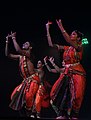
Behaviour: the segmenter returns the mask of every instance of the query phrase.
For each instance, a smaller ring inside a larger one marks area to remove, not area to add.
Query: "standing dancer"
[[[23,80],[21,84],[15,88],[11,96],[11,102],[9,106],[11,108],[15,110],[21,110],[24,105],[25,103],[25,105],[27,116],[30,116],[31,114],[32,109],[35,95],[38,89],[40,81],[39,78],[38,74],[35,71],[34,66],[32,62],[31,63],[32,56],[31,58],[32,51],[32,47],[30,43],[29,42],[25,42],[22,47],[22,50],[16,41],[16,33],[12,33],[12,31],[10,36],[9,34],[6,38],[6,44],[5,51],[5,55],[16,60],[18,59],[19,60],[19,64],[20,70]],[[13,41],[14,46],[16,50],[19,54],[20,55],[16,55],[9,53],[8,48],[9,41],[9,37],[11,37]]]
[[[65,118],[65,119],[69,118],[69,117],[73,119],[77,119],[79,114],[79,110],[80,110],[84,94],[85,86],[86,77],[86,73],[84,69],[80,63],[80,62],[82,59],[83,48],[82,45],[82,38],[83,34],[80,32],[76,30],[71,33],[71,35],[68,34],[64,28],[62,24],[61,20],[56,20],[57,23],[61,31],[64,38],[69,44],[69,46],[56,45],[59,51],[60,49],[64,50],[63,57],[63,66],[65,69],[65,70],[60,76],[60,77],[55,83],[52,88],[50,96],[51,96],[51,104],[57,109],[54,109],[59,111],[58,114],[59,117],[56,119],[61,119]],[[48,27],[47,32],[48,42],[49,40],[51,44],[51,37],[49,31],[49,26]],[[69,75],[71,69],[72,71],[71,75],[70,73]],[[66,75],[66,77],[63,76]],[[60,82],[60,87],[59,85]],[[50,24],[46,24],[48,25]],[[53,45],[52,43],[51,45]],[[55,67],[55,64],[54,65]],[[70,94],[67,94],[68,93]]]
[[[39,118],[41,118],[41,112],[42,106],[44,108],[48,108],[50,105],[50,93],[49,93],[51,89],[51,85],[47,82],[46,77],[46,75],[44,69],[44,65],[40,59],[37,63],[37,69],[34,70],[39,74],[40,82],[39,88],[36,95],[34,107],[34,111],[33,114],[30,116],[34,117],[34,115],[32,115],[36,113],[36,117]]]

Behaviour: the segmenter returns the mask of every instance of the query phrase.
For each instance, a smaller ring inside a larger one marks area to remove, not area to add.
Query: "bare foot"
[[[60,116],[55,119],[63,119],[67,120],[67,117],[63,116]]]

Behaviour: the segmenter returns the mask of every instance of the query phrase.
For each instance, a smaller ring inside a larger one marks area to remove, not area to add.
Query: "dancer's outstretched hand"
[[[48,29],[52,23],[53,22],[48,21],[46,24],[46,28]]]
[[[46,62],[48,58],[48,56],[44,57],[44,62]]]
[[[11,39],[16,38],[16,32],[13,33],[11,30],[11,35],[9,35],[13,38]]]
[[[56,18],[56,24],[57,22],[58,26],[62,25],[62,20],[61,19],[57,20]]]
[[[53,65],[54,61],[54,58],[53,57],[49,57],[48,61],[49,60]]]
[[[6,37],[6,43],[8,43],[10,35],[8,34]]]

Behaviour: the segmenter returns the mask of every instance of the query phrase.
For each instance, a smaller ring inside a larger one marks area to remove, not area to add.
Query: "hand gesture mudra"
[[[44,59],[45,64],[48,58],[47,56],[45,57],[44,58]]]
[[[49,57],[49,61],[52,63],[54,63],[54,58],[53,57]]]
[[[6,37],[6,43],[10,42],[9,41],[10,36],[9,33]]]
[[[46,23],[46,28],[50,28],[48,27],[53,23],[49,21]]]
[[[6,40],[7,42],[10,36],[9,33],[6,37]]]
[[[13,38],[12,39],[16,37],[16,32],[12,33],[12,32],[11,30],[11,35],[9,35]]]
[[[59,27],[62,23],[61,19],[57,20],[56,21]]]

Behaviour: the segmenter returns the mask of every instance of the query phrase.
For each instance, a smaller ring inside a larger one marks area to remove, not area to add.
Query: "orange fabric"
[[[47,108],[50,106],[50,101],[49,94],[45,94],[44,97],[43,101],[42,102],[42,107]]]
[[[27,108],[31,108],[33,104],[33,101],[38,89],[40,80],[39,81],[39,77],[36,75],[35,74],[32,78],[32,80],[29,84],[27,81],[26,85],[25,90],[24,89],[26,103]],[[12,98],[16,92],[17,91],[19,91],[22,86],[23,82],[21,84],[15,88],[11,95],[11,100]]]
[[[74,83],[74,85],[76,93],[76,98],[73,103],[73,109],[79,110],[80,109],[84,94],[85,86],[85,82],[86,80],[84,76],[79,75],[75,74],[77,75],[73,75]],[[78,54],[79,56],[79,62],[82,58],[82,52],[84,51],[78,52],[76,51],[75,48],[72,47],[67,54],[66,52],[69,48],[69,46],[65,46],[64,49],[65,51],[63,55],[63,58],[67,57],[65,56],[70,56],[70,60],[69,60],[64,63],[68,64],[72,64],[73,62],[73,64],[77,62],[78,62],[75,56],[75,52],[77,56]],[[82,65],[80,64],[79,64],[75,66],[70,67],[72,68],[72,69],[80,71],[86,74],[86,73]]]
[[[54,95],[56,88],[59,84],[60,81],[61,83],[63,76],[64,78],[64,74],[61,74],[60,76],[54,84],[52,88],[50,94],[51,99],[53,95],[54,97]]]
[[[64,46],[63,60],[65,61],[65,64],[71,64],[76,63],[82,59],[82,52],[84,51],[77,52],[75,48],[71,46]],[[79,57],[78,59],[76,58]],[[67,57],[68,57],[68,58],[67,59]]]
[[[75,70],[81,71],[82,72],[86,74],[86,72],[81,64],[78,64],[78,65],[70,67],[71,68]]]
[[[12,99],[12,98],[16,92],[16,91],[20,90],[18,88],[23,84],[21,84],[17,86],[13,91],[11,95],[11,101]]]
[[[25,92],[25,96],[26,104],[27,108],[31,108],[33,105],[34,96],[35,96],[38,89],[38,84],[37,83],[32,81],[30,85],[29,90]]]
[[[79,111],[79,110],[81,106],[84,95],[86,80],[86,78],[84,76],[76,74],[74,74],[72,75],[74,83],[75,91],[76,96],[74,97],[77,97],[73,100],[73,104],[72,109],[77,110],[75,111]],[[53,86],[50,93],[50,96],[51,100],[54,95],[57,87],[62,80],[62,79],[64,75],[62,73],[60,76]]]
[[[73,102],[73,109],[75,110],[79,110],[81,106],[84,94],[85,87],[85,83],[86,81],[84,76],[79,75],[75,74],[77,75],[73,75],[74,83],[75,90],[76,94],[76,97],[74,101]]]
[[[49,95],[46,91],[44,86],[42,85],[40,85],[36,95],[35,103],[36,111],[39,112],[40,112],[42,107],[46,107],[45,108],[49,107],[50,103],[49,99]]]
[[[74,82],[75,91],[76,97],[73,101],[73,104],[72,109],[73,109],[77,111],[79,111],[79,110],[81,106],[84,94],[85,86],[86,79],[85,76],[80,75],[76,74],[74,74],[73,73],[72,78]],[[69,46],[64,46],[64,50],[63,59],[65,63],[65,65],[68,64],[73,64],[79,62],[82,58],[82,50],[81,52],[77,52],[75,48],[71,47],[69,49]],[[54,96],[55,92],[55,91],[60,81],[62,81],[63,75],[64,73],[60,75],[60,76],[53,86],[51,90],[50,96],[52,100],[52,96]],[[79,63],[79,64],[75,66],[71,66],[69,69],[71,68],[72,69],[80,71],[86,74],[86,73],[82,65]],[[78,60],[77,58],[78,56]]]
[[[28,91],[25,91],[25,96],[26,104],[27,108],[31,108],[33,105],[34,104],[33,101],[38,89],[40,80],[39,81],[39,77],[36,75],[32,77],[32,80],[29,87]]]
[[[41,111],[41,108],[44,95],[43,94],[45,93],[43,93],[45,89],[44,88],[43,86],[39,86],[39,88],[36,95],[35,103],[36,111],[39,112]],[[41,87],[41,88],[40,89],[40,87]],[[42,91],[41,92],[41,90],[42,90]]]

